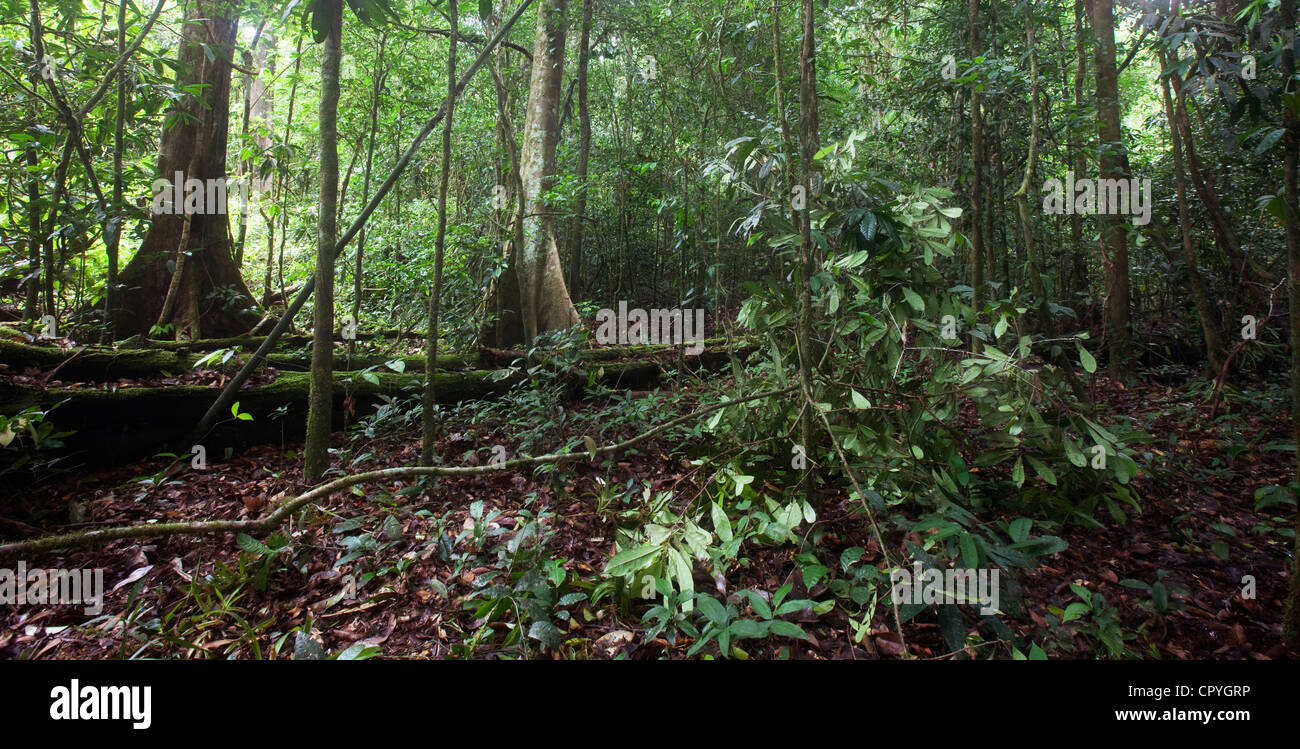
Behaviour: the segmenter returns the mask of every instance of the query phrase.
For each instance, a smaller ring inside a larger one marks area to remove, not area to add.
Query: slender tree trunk
[[[1043,269],[1034,245],[1028,194],[1036,161],[1040,119],[1037,51],[1032,7],[1026,6],[1026,39],[1030,55],[1031,77],[1031,130],[1025,167],[1022,182],[1014,196],[1017,205],[1024,249],[1029,267],[1030,287],[1035,298],[1039,327],[1045,335],[1052,336],[1052,326],[1046,288],[1042,278]]]
[[[801,235],[800,256],[800,303],[798,329],[798,351],[800,383],[806,400],[812,397],[812,356],[813,338],[811,319],[811,278],[814,270],[810,215],[813,202],[813,158],[818,149],[818,117],[816,95],[815,0],[802,0],[802,40],[799,60],[800,82],[800,122],[799,155],[802,173],[801,182],[805,193],[802,219],[799,226]],[[801,410],[800,439],[806,456],[814,452],[812,412],[806,407]],[[814,490],[813,473],[807,470],[803,476],[804,496],[810,505],[814,504]]]
[[[28,239],[29,277],[26,283],[25,316],[27,320],[37,320],[40,316],[41,300],[41,285],[40,280],[45,271],[42,249],[45,244],[45,234],[42,230],[42,216],[40,190],[41,179],[39,170],[40,158],[34,144],[30,144],[26,150],[29,178],[27,183]]]
[[[448,45],[447,75],[447,113],[443,124],[442,157],[439,191],[439,214],[435,244],[435,269],[428,310],[428,328],[426,336],[426,378],[423,396],[421,465],[429,466],[433,465],[433,449],[437,431],[436,366],[438,351],[441,295],[446,227],[447,193],[451,170],[452,136],[456,99],[456,54],[458,33],[457,0],[449,0],[448,15],[451,27]]]
[[[1076,64],[1073,85],[1075,113],[1082,113],[1085,107],[1084,102],[1083,86],[1087,73],[1086,37],[1084,31],[1083,20],[1084,0],[1074,0],[1074,27]],[[1091,291],[1091,282],[1087,275],[1086,258],[1083,249],[1083,217],[1071,210],[1070,219],[1071,250],[1073,275],[1077,282],[1075,290],[1087,292]],[[1086,164],[1084,149],[1078,139],[1078,128],[1070,126],[1070,160],[1076,175],[1081,176],[1085,174]]]
[[[1292,108],[1283,107],[1283,120],[1286,130],[1284,152],[1284,198],[1286,243],[1288,255],[1288,283],[1290,316],[1291,366],[1291,414],[1294,437],[1300,445],[1300,198],[1297,194],[1297,173],[1300,160],[1300,117]],[[1300,508],[1298,506],[1294,522],[1295,544],[1284,623],[1284,633],[1293,650],[1300,651]],[[1295,0],[1282,0],[1281,11],[1283,50],[1281,61],[1284,85],[1289,92],[1297,91],[1294,81],[1295,66],[1294,51],[1296,27]],[[1300,454],[1297,458],[1296,480],[1300,482]]]
[[[984,267],[985,257],[984,230],[985,218],[983,169],[986,161],[984,124],[981,106],[981,96],[976,85],[972,84],[970,101],[972,172],[971,195],[972,206],[971,217],[971,230],[972,252],[971,263],[973,295],[973,305],[977,321],[984,307]],[[972,61],[981,54],[979,39],[979,0],[968,0],[969,49]],[[971,342],[973,350],[979,351],[979,340],[972,336]]]
[[[337,213],[339,168],[338,155],[337,111],[340,94],[339,84],[343,0],[322,0],[324,7],[318,7],[318,13],[330,8],[329,32],[325,38],[321,66],[321,99],[319,109],[319,129],[321,144],[321,174],[313,318],[313,338],[308,420],[304,453],[304,477],[309,482],[317,482],[329,467],[328,451],[332,426],[332,393],[335,247],[337,239]]]
[[[369,116],[369,129],[363,180],[363,205],[369,201],[371,185],[373,161],[378,124],[377,120],[382,90],[387,71],[384,55],[387,39],[387,33],[382,36],[376,53],[371,102]],[[355,260],[352,316],[354,321],[360,321],[360,309],[363,293],[362,277],[364,252],[366,244],[366,229],[364,225],[359,235]]]
[[[782,216],[792,191],[791,172],[795,162],[791,147],[792,139],[789,133],[785,109],[783,58],[779,6],[779,0],[772,0],[773,52],[774,84],[774,108],[781,136],[783,149],[785,156],[785,163],[782,168],[783,184],[784,191],[778,202],[782,209]],[[792,212],[791,217],[794,224],[798,228],[801,219],[798,212]]]
[[[243,105],[240,144],[241,149],[246,146],[253,114],[253,102],[257,92],[254,85],[259,76],[245,72],[244,79]],[[258,26],[250,43],[251,50],[244,50],[242,57],[244,65],[249,71],[258,71],[267,54],[260,46],[261,36],[267,21],[263,20]],[[235,245],[235,264],[242,268],[247,235],[248,205],[241,205],[239,235]],[[241,178],[247,180],[253,169],[251,161],[243,158],[242,153],[238,163],[238,172]]]
[[[114,324],[119,270],[119,253],[123,214],[123,192],[124,188],[123,167],[123,145],[128,78],[128,72],[124,68],[119,73],[115,119],[116,123],[114,138],[112,202],[112,214],[105,232],[105,244],[107,259],[107,274],[105,286],[105,318],[104,339],[110,342],[116,337]],[[118,55],[123,56],[126,50],[126,2],[120,1],[118,5]]]
[[[281,222],[279,251],[277,264],[279,285],[284,302],[288,302],[285,286],[284,273],[284,253],[288,230],[288,213],[284,196],[285,191],[284,184],[288,177],[283,174],[278,182],[279,201],[281,208]],[[291,86],[285,130],[284,143],[288,144],[293,122],[297,91],[300,78],[299,74],[301,69],[303,37],[300,33],[296,46],[293,82]]]
[[[1237,275],[1238,283],[1243,284],[1257,303],[1266,306],[1269,298],[1261,286],[1251,281],[1264,275],[1252,268],[1250,260],[1243,255],[1239,242],[1214,187],[1207,178],[1196,149],[1194,133],[1186,102],[1183,78],[1175,76],[1173,80],[1176,113],[1180,124],[1188,175],[1209,217],[1216,243]]]
[[[499,205],[503,210],[508,203],[511,207],[510,221],[506,231],[511,239],[502,243],[504,267],[498,277],[490,283],[485,310],[492,314],[492,326],[484,325],[479,337],[486,345],[503,348],[516,346],[526,342],[520,306],[521,299],[517,258],[523,243],[524,192],[521,181],[518,141],[511,120],[512,101],[503,76],[502,65],[503,50],[497,49],[491,69],[497,93],[497,112],[496,131],[498,142],[507,155],[508,170],[500,177],[509,200]]]
[[[586,213],[589,190],[588,175],[592,133],[588,99],[588,74],[590,51],[590,34],[594,0],[582,0],[582,19],[577,78],[580,135],[577,174],[580,191],[577,200],[569,283],[573,297],[582,298],[582,271]]]
[[[1114,33],[1113,0],[1092,0],[1092,23],[1095,40],[1096,90],[1098,126],[1101,141],[1100,176],[1107,179],[1127,179],[1130,173],[1121,125]],[[1129,284],[1127,236],[1123,218],[1111,213],[1123,206],[1101,206],[1099,194],[1098,217],[1100,227],[1101,247],[1107,282],[1107,335],[1111,377],[1118,379],[1128,374],[1130,357],[1129,328],[1130,293]]]
[[[1181,135],[1167,77],[1161,79],[1161,87],[1167,119],[1169,123],[1176,196],[1184,261],[1187,267],[1194,301],[1205,340],[1207,360],[1213,373],[1220,372],[1224,363],[1223,336],[1204,279],[1199,270],[1193,239],[1190,213],[1187,199]],[[1167,52],[1160,48],[1160,61],[1163,68],[1168,70],[1169,62]]]

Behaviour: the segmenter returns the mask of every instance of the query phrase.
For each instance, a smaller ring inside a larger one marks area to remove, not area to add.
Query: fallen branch
[[[541,456],[518,458],[494,465],[462,467],[419,466],[384,469],[346,476],[318,486],[279,506],[274,512],[259,520],[195,521],[130,525],[50,536],[30,540],[0,544],[0,556],[42,552],[91,545],[115,540],[156,538],[167,536],[234,532],[261,533],[278,527],[291,515],[300,509],[354,485],[370,482],[429,475],[451,476],[484,474],[512,470],[545,464],[558,464],[622,451],[687,421],[726,407],[794,392],[799,386],[785,388],[717,403],[659,425],[620,443],[598,447],[587,452],[546,454]]]

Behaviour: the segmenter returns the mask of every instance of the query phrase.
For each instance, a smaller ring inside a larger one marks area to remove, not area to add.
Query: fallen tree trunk
[[[0,365],[6,365],[5,374],[18,374],[24,370],[34,368],[45,374],[47,380],[58,379],[68,381],[100,381],[181,372],[187,369],[185,357],[173,351],[145,349],[119,351],[107,348],[86,346],[67,349],[50,346],[31,345],[0,339]]]
[[[189,371],[209,352],[225,348],[247,347],[257,344],[262,339],[239,337],[192,342],[180,342],[154,348],[120,349],[96,346],[60,347],[22,343],[0,339],[0,365],[7,365],[7,372],[0,366],[0,373],[17,374],[30,369],[38,370],[46,381],[97,382],[179,375]],[[336,371],[382,368],[392,364],[402,372],[421,372],[425,370],[424,356],[393,356],[369,353],[349,354],[343,346],[336,346]],[[483,349],[476,354],[439,355],[437,371],[461,371],[507,367],[525,356],[523,352]],[[580,358],[586,362],[676,355],[676,348],[671,346],[626,346],[581,351]],[[286,351],[266,355],[266,365],[282,371],[307,371],[310,365],[310,352]],[[707,358],[728,345],[726,338],[706,341],[703,357]],[[218,359],[206,365],[204,369],[220,369],[222,362]],[[292,347],[297,336],[280,340]],[[234,358],[242,362],[249,354],[242,352]],[[311,340],[302,336],[303,346]],[[744,348],[742,344],[733,344],[738,350]]]
[[[191,445],[178,442],[222,390],[214,386],[180,385],[142,387],[50,388],[0,381],[0,414],[13,415],[26,409],[53,410],[47,419],[61,432],[74,432],[63,440],[64,447],[47,454],[62,457],[68,467],[119,463],[149,456],[159,449],[188,450]],[[303,433],[308,391],[308,375],[303,372],[281,372],[272,383],[239,391],[238,412],[252,416],[252,421],[239,419],[227,410],[218,424],[190,442],[203,444],[213,456],[228,447],[238,450],[248,446],[296,439]],[[426,378],[423,372],[350,371],[334,373],[334,429],[340,428],[372,412],[371,407],[387,398],[417,398]],[[594,362],[568,378],[569,397],[578,397],[590,380],[613,389],[644,389],[654,386],[665,370],[677,368],[674,349],[658,347],[646,358]],[[527,379],[520,369],[478,369],[436,373],[438,403],[450,404],[496,397]],[[728,364],[728,352],[724,348],[685,358],[688,369],[717,370]]]
[[[118,349],[96,346],[80,346],[69,349],[20,343],[0,339],[0,366],[0,374],[18,374],[31,369],[39,371],[45,381],[84,382],[111,382],[117,380],[179,375],[192,370],[205,355],[202,349],[192,353],[184,348],[162,349]],[[348,370],[382,367],[400,360],[402,371],[425,371],[424,357],[412,356],[393,357],[377,354],[348,355],[341,347],[336,359]],[[437,370],[458,371],[492,367],[490,356],[485,362],[481,356],[447,355],[439,357]],[[284,371],[306,371],[310,363],[310,354],[287,352],[268,355],[265,360],[268,366]],[[220,369],[222,361],[218,358],[203,368]]]

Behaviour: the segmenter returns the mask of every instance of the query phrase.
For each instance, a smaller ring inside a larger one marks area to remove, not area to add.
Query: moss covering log
[[[8,374],[17,374],[29,369],[39,370],[47,379],[68,382],[100,382],[179,375],[194,369],[196,364],[211,352],[224,348],[243,347],[236,357],[243,360],[260,339],[246,336],[197,342],[180,342],[135,349],[88,346],[65,348],[48,345],[34,345],[0,339],[0,364],[8,365]],[[503,368],[524,357],[522,352],[483,349],[475,354],[448,354],[438,356],[438,371],[461,371]],[[342,346],[336,345],[336,370],[387,369],[390,362],[399,361],[403,372],[422,372],[425,368],[424,356],[391,356],[380,353],[355,353],[350,356]],[[624,346],[580,351],[580,360],[598,362],[629,359],[676,358],[677,346]],[[305,351],[288,350],[268,355],[267,365],[286,372],[307,371],[311,355]],[[710,361],[719,353],[725,355],[729,343],[724,338],[706,341],[704,350],[698,357],[686,356],[687,361]],[[204,369],[219,369],[223,366],[219,358],[204,365]],[[751,348],[738,342],[733,348],[747,353]],[[204,344],[201,348],[189,348],[192,343]]]
[[[33,368],[48,376],[66,382],[128,379],[178,373],[188,370],[187,359],[176,352],[150,349],[120,350],[95,346],[81,346],[65,349],[60,347],[33,345],[0,339],[0,364],[7,365],[7,374],[17,374]]]
[[[0,376],[0,413],[11,416],[28,408],[52,410],[47,419],[61,432],[71,431],[62,449],[49,455],[65,455],[65,465],[100,465],[133,460],[163,451],[187,452],[191,445],[178,443],[222,391],[217,386],[175,385],[152,387],[117,387],[111,383],[95,387],[51,388],[16,383]],[[282,371],[272,383],[241,390],[237,398],[239,412],[252,416],[252,420],[239,419],[227,412],[209,435],[200,440],[213,457],[225,449],[293,440],[302,435],[308,395],[307,373]],[[388,398],[416,398],[422,389],[424,372],[353,371],[334,373],[334,425],[336,430],[373,412],[372,406]],[[578,398],[590,380],[613,389],[647,389],[656,385],[665,371],[679,366],[675,350],[661,348],[652,355],[623,361],[597,361],[569,378],[569,396]],[[494,398],[526,379],[520,369],[497,369],[440,372],[436,375],[438,403],[447,404]],[[716,370],[726,365],[729,353],[723,348],[685,359],[687,369]],[[748,353],[752,346],[742,346],[737,353]]]

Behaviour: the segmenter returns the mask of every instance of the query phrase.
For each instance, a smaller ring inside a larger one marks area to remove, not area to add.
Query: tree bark
[[[811,319],[811,279],[814,269],[811,229],[811,211],[814,199],[813,190],[813,158],[818,149],[819,134],[816,89],[815,9],[814,0],[802,0],[802,39],[799,61],[800,83],[800,120],[799,155],[802,173],[801,182],[805,192],[803,216],[799,226],[801,235],[800,256],[800,298],[797,348],[801,389],[806,399],[812,400],[812,358],[813,337]],[[814,452],[814,436],[811,411],[806,408],[801,411],[800,438],[806,456]],[[805,500],[815,506],[813,472],[806,469],[803,478]],[[806,466],[811,467],[812,461],[808,460]]]
[[[524,332],[529,342],[543,332],[566,328],[578,322],[578,316],[568,294],[553,233],[553,208],[546,196],[555,173],[559,110],[568,16],[568,0],[544,0],[539,6],[527,111],[520,156],[520,177],[523,188],[525,209],[523,219],[524,242],[517,256]]]
[[[972,84],[970,105],[971,127],[972,181],[971,188],[971,234],[972,248],[971,265],[972,303],[977,321],[982,311],[984,300],[984,260],[985,256],[984,233],[984,189],[983,172],[985,160],[985,136],[980,94],[976,84]],[[979,39],[979,0],[968,0],[969,49],[973,63],[980,54]],[[979,339],[972,337],[972,350],[979,351]]]
[[[1168,78],[1162,78],[1161,87],[1167,119],[1169,123],[1173,166],[1183,258],[1188,271],[1193,298],[1206,344],[1206,355],[1212,372],[1220,372],[1224,363],[1223,335],[1204,279],[1200,272],[1193,240],[1190,214],[1186,192],[1186,176],[1184,171],[1182,138],[1172,97]],[[1162,68],[1169,69],[1169,56],[1161,47],[1160,60]]]
[[[1092,0],[1092,25],[1095,39],[1096,101],[1101,150],[1099,173],[1103,179],[1128,179],[1130,172],[1121,125],[1114,33],[1113,0]],[[1130,356],[1129,331],[1130,291],[1129,286],[1127,237],[1123,218],[1106,211],[1116,210],[1119,206],[1099,207],[1101,249],[1107,284],[1107,335],[1111,376],[1117,379],[1127,374]]]
[[[1300,198],[1297,193],[1297,173],[1300,160],[1300,118],[1294,109],[1283,105],[1283,121],[1286,128],[1284,152],[1284,190],[1285,228],[1288,259],[1288,281],[1290,320],[1291,364],[1291,416],[1294,437],[1300,441]],[[1285,637],[1294,651],[1300,651],[1300,508],[1298,506],[1293,525],[1296,531],[1286,610],[1283,625]],[[1282,0],[1281,11],[1283,51],[1281,61],[1284,85],[1289,92],[1297,91],[1293,79],[1295,71],[1294,49],[1296,28],[1295,0]],[[1298,455],[1295,480],[1300,482],[1300,455]]]
[[[329,31],[325,39],[321,67],[321,99],[319,107],[319,129],[321,144],[321,173],[314,302],[311,382],[306,440],[304,448],[304,479],[310,482],[316,482],[330,466],[328,450],[332,426],[332,383],[334,308],[334,269],[337,226],[338,180],[339,176],[337,114],[340,91],[339,82],[343,4],[342,0],[324,0],[315,12],[331,12]]]
[[[449,0],[448,16],[452,32],[449,38],[447,66],[447,113],[443,125],[442,158],[439,188],[438,221],[435,242],[435,259],[434,280],[428,307],[428,327],[426,339],[426,361],[436,362],[438,357],[441,293],[447,218],[447,194],[451,169],[452,137],[456,99],[456,54],[458,33],[457,0]],[[436,378],[431,371],[425,382],[423,394],[421,465],[433,465],[433,451],[437,430],[436,408],[437,404]]]
[[[179,58],[182,86],[203,86],[198,97],[187,97],[175,106],[175,125],[163,131],[159,162],[160,178],[174,181],[176,171],[191,179],[225,181],[232,51],[238,24],[238,8],[211,0],[196,0],[187,6]],[[227,215],[193,215],[189,243],[196,250],[184,265],[186,277],[175,304],[181,309],[198,308],[203,334],[215,336],[235,335],[249,331],[258,320],[253,298],[233,259]],[[117,307],[113,312],[119,337],[148,333],[162,309],[171,278],[168,264],[179,245],[187,217],[178,212],[156,215],[138,251],[121,273]],[[199,143],[203,144],[195,171],[185,174]],[[206,65],[205,45],[216,58]]]
[[[573,297],[581,298],[583,253],[587,202],[589,189],[588,176],[592,133],[588,99],[588,72],[590,53],[590,35],[594,0],[582,0],[582,14],[577,81],[580,132],[577,174],[580,190],[577,201],[569,282]]]
[[[1045,285],[1042,279],[1043,268],[1035,248],[1028,197],[1028,193],[1036,162],[1039,133],[1039,102],[1038,66],[1032,6],[1026,6],[1026,40],[1030,55],[1031,71],[1031,131],[1022,183],[1014,196],[1017,205],[1025,253],[1029,267],[1030,287],[1034,295],[1039,327],[1044,334],[1050,337],[1052,333],[1052,324]]]

